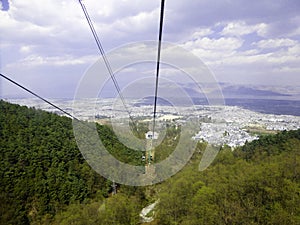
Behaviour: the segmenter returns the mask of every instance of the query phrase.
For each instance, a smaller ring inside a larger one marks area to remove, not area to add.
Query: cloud
[[[237,21],[235,22],[229,22],[223,29],[221,33],[222,35],[229,36],[241,36],[253,33],[257,33],[259,36],[263,36],[266,34],[266,30],[268,25],[264,23],[261,23],[253,25],[249,25],[244,21]]]
[[[109,26],[111,31],[112,30],[113,30],[119,34],[118,38],[123,37],[129,41],[130,39],[132,40],[133,38],[138,39],[142,38],[142,39],[146,40],[151,38],[152,39],[156,38],[157,35],[155,33],[157,26],[157,19],[159,15],[159,11],[160,10],[156,9],[155,10],[148,12],[141,12],[135,15],[127,17],[124,18],[116,21]]]
[[[266,0],[262,1],[232,0],[222,0],[212,1],[208,0],[194,1],[166,0],[163,40],[182,46],[195,54],[215,71],[218,78],[223,81],[230,77],[237,82],[244,82],[245,77],[252,82],[261,82],[258,76],[254,75],[259,73],[262,79],[273,76],[274,71],[280,71],[288,77],[283,82],[289,82],[299,80],[297,71],[300,67],[299,53],[300,23],[300,4],[298,0],[280,1]],[[2,71],[20,76],[27,72],[35,73],[35,77],[48,74],[50,80],[54,70],[57,74],[79,77],[100,55],[78,1],[50,0],[33,0],[29,1],[15,0],[9,2],[9,11],[0,10],[1,21],[0,26],[1,34],[0,45],[1,51]],[[106,52],[126,43],[157,39],[160,1],[145,1],[141,4],[140,0],[83,0],[90,15],[96,30]],[[123,57],[128,57],[133,54],[137,54],[140,49],[134,49]],[[156,51],[157,46],[153,46],[153,51]]]
[[[195,44],[198,47],[204,49],[217,51],[228,52],[235,50],[242,46],[243,40],[236,38],[224,38],[224,37],[217,39],[212,39],[204,37],[196,41]]]
[[[207,36],[213,33],[213,30],[210,28],[199,28],[199,29],[197,28],[190,36],[191,39],[195,40],[200,38],[203,37]]]
[[[15,63],[9,64],[8,63],[7,67],[12,68],[19,66],[27,68],[33,68],[45,66],[59,66],[59,67],[63,66],[84,65],[85,65],[91,62],[94,62],[100,58],[94,55],[91,55],[79,57],[75,57],[71,55],[51,56],[44,56],[33,54],[32,54]],[[29,51],[25,46],[24,52],[28,52]]]
[[[189,50],[199,57],[202,60],[209,65],[214,64],[221,59],[226,58],[224,57],[229,57],[237,53],[237,50],[242,46],[244,41],[242,39],[233,37],[222,37],[217,39],[215,38],[211,38],[203,37],[198,39],[189,41],[183,44],[182,47],[183,47]]]
[[[259,47],[260,48],[273,48],[286,47],[295,46],[297,43],[297,41],[290,39],[284,38],[286,39],[283,38],[279,39],[272,39],[262,40],[256,43],[253,43],[253,45],[255,45]]]
[[[25,54],[29,53],[33,51],[32,48],[33,50],[33,46],[28,45],[24,45],[22,46],[21,46],[19,51],[21,52],[19,53],[24,53]]]

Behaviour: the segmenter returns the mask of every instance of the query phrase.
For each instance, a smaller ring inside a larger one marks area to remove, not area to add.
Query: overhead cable
[[[157,105],[158,90],[159,82],[160,63],[161,53],[161,46],[162,40],[163,26],[164,14],[164,10],[165,0],[162,0],[161,3],[160,19],[159,28],[158,47],[157,57],[156,68],[156,73],[155,90],[154,101],[153,118],[152,137],[152,138],[154,137],[156,117]]]
[[[90,17],[85,6],[82,1],[83,0],[79,0],[79,2],[81,6],[85,16],[90,28],[97,45],[106,67],[108,71],[116,89],[124,107],[128,114],[134,128],[137,129],[134,121],[127,106],[125,102],[125,100],[122,94],[116,78],[115,77],[109,62],[107,58],[104,50],[101,43],[96,31],[94,27]]]
[[[27,92],[31,94],[45,102],[53,107],[57,109],[66,115],[72,118],[73,119],[78,120],[80,119],[78,119],[74,116],[69,113],[58,106],[54,104],[48,100],[35,93],[24,86],[20,84],[8,77],[0,73],[0,76],[12,83],[21,88]]]

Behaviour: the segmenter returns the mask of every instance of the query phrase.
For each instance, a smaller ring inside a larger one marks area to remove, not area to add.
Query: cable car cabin
[[[158,133],[156,132],[154,132],[154,136],[152,131],[148,131],[145,135],[146,139],[158,139]]]

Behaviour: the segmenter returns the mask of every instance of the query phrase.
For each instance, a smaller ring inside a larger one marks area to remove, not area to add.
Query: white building
[[[146,139],[158,139],[158,133],[156,132],[154,132],[154,136],[152,131],[148,131],[145,135]]]

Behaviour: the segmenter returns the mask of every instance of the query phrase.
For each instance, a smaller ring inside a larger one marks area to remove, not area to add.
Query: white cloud
[[[292,46],[288,48],[288,52],[290,55],[294,55],[300,57],[300,42],[298,42],[298,44],[294,46]]]
[[[33,44],[37,45],[39,44],[43,45],[51,42],[51,39],[65,39],[64,34],[68,32],[69,38],[74,37],[73,28],[74,26],[80,35],[80,31],[82,23],[78,23],[80,10],[78,7],[76,11],[75,8],[70,2],[67,6],[63,6],[59,1],[51,1],[47,0],[43,1],[38,1],[34,0],[29,2],[27,1],[22,1],[18,0],[10,3],[10,10],[6,12],[1,12],[1,18],[0,29],[6,34],[2,41],[5,42],[9,42],[13,44]]]
[[[196,29],[196,31],[192,33],[191,38],[192,39],[198,39],[202,37],[207,36],[213,33],[213,30],[209,28],[199,28],[201,29]]]
[[[297,73],[300,69],[300,46],[298,41],[292,39],[286,38],[266,39],[260,40],[262,37],[258,35],[258,26],[254,26],[247,29],[244,27],[238,34],[247,34],[254,33],[256,36],[251,35],[260,41],[253,42],[242,35],[228,35],[218,38],[199,37],[194,40],[192,35],[190,40],[181,45],[191,51],[207,64],[212,70],[216,72],[217,77],[222,81],[229,79],[233,82],[277,82],[272,80],[272,76],[276,77],[280,73],[285,74],[286,77],[291,80],[286,83],[295,83]],[[216,31],[210,33],[210,37],[215,35]],[[211,30],[216,29],[213,26]]]
[[[33,47],[29,45],[23,45],[25,46],[21,46],[19,51],[21,52],[19,53],[23,53],[26,54],[31,52]]]
[[[229,36],[241,36],[253,33],[257,33],[260,36],[264,36],[266,32],[268,25],[264,23],[260,23],[253,25],[249,25],[244,21],[236,21],[232,22],[229,22],[223,29],[221,33],[222,35]]]
[[[299,25],[300,18],[297,13],[296,1],[289,3],[285,1],[280,1],[273,4],[271,0],[253,3],[245,0],[221,0],[219,5],[212,1],[190,1],[173,0],[166,3],[163,40],[171,42],[175,41],[198,56],[211,67],[223,69],[222,74],[237,74],[242,72],[251,76],[252,72],[259,71],[266,76],[271,76],[274,70],[279,71],[279,68],[286,73],[290,72],[295,81],[296,72],[300,66],[299,56],[300,52],[299,41],[300,30]],[[45,74],[50,74],[54,71],[64,74],[75,74],[79,69],[83,71],[100,56],[78,1],[48,0],[33,0],[29,1],[15,0],[10,2],[10,11],[0,11],[1,24],[0,22],[1,38],[0,43],[2,62],[2,70],[9,68],[9,72],[23,74],[21,70],[30,68],[39,76],[45,69]],[[106,51],[129,42],[157,39],[159,16],[159,1],[124,0],[85,0],[84,2]],[[141,50],[135,49],[128,54],[134,54]],[[78,66],[75,71],[74,65]]]
[[[149,31],[149,27],[154,28],[156,28],[157,23],[157,18],[159,14],[159,10],[152,10],[154,11],[146,12],[141,12],[136,15],[131,16],[118,20],[114,23],[111,26],[112,30],[118,30],[124,32],[128,34],[136,33],[137,30],[142,33],[146,31]]]
[[[284,73],[297,73],[299,74],[300,73],[300,69],[299,67],[295,67],[285,66],[283,67],[277,68],[273,71],[275,72]],[[300,85],[300,82],[298,82],[298,85]]]
[[[187,42],[184,46],[189,48],[191,49],[195,48],[199,48],[207,50],[211,50],[225,52],[230,52],[237,49],[241,47],[243,43],[243,40],[238,38],[228,37],[229,38],[222,37],[218,39],[213,39],[205,37],[203,38],[201,38],[194,41]]]
[[[192,52],[196,55],[202,60],[209,65],[214,64],[221,59],[229,57],[237,53],[237,50],[242,46],[244,41],[243,40],[239,38],[229,37],[222,37],[217,39],[211,38],[203,37],[198,39],[189,41],[185,43],[181,46]]]
[[[272,39],[262,40],[256,43],[253,43],[253,45],[255,45],[262,49],[267,48],[274,48],[285,47],[289,47],[293,46],[297,44],[297,41],[291,39],[285,38],[281,38],[279,39]]]
[[[59,67],[63,66],[84,65],[88,64],[92,62],[95,62],[99,57],[92,55],[85,56],[79,57],[75,57],[71,55],[50,56],[40,56],[42,55],[31,54],[17,62],[7,65],[8,68],[13,68],[16,66],[20,66],[26,68],[30,68],[46,66],[59,66]]]
[[[258,52],[260,51],[253,50],[242,52],[236,52],[236,53],[226,57],[222,57],[216,58],[210,61],[210,65],[214,66],[215,65],[221,65],[234,67],[237,66],[243,66],[247,67],[247,65],[251,65],[253,70],[258,69],[262,71],[269,68],[283,67],[285,66],[294,65],[300,68],[300,57],[296,55],[289,53],[289,50],[283,50],[285,51],[279,50],[274,52],[262,53]]]

